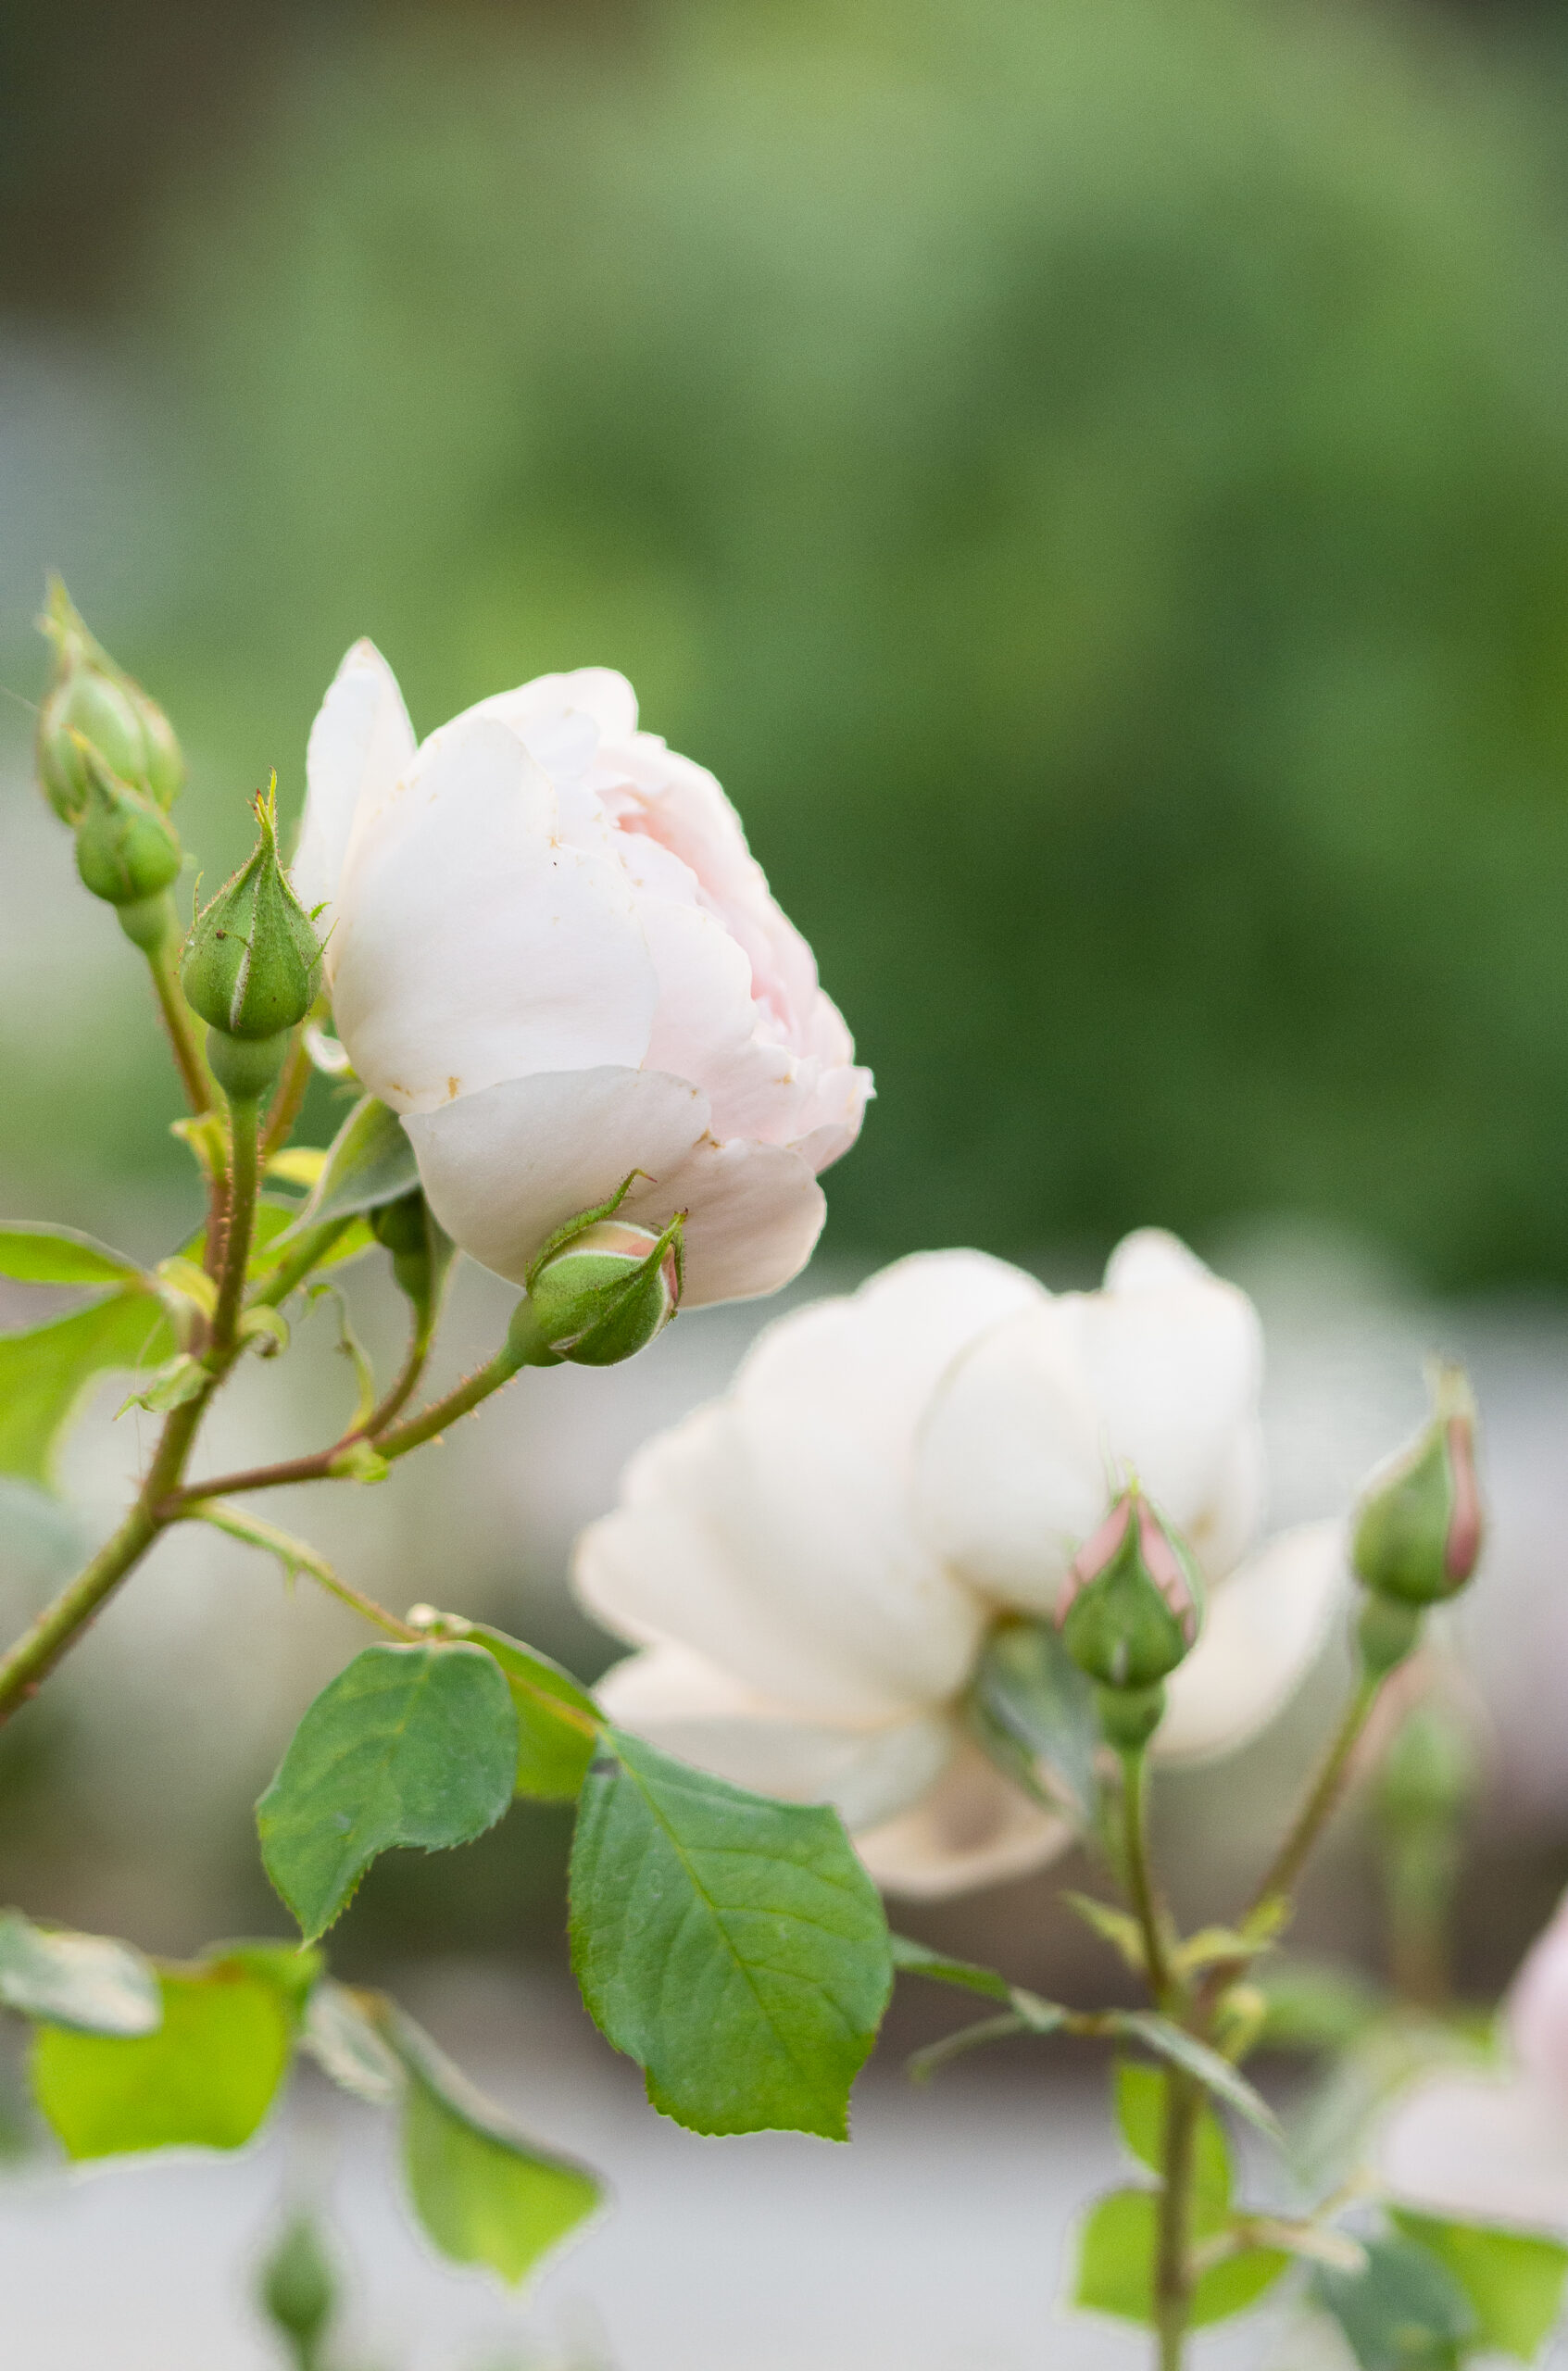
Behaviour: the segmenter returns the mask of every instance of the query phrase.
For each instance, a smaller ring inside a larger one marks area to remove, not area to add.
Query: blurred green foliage
[[[171,707],[201,759],[185,828],[210,863],[240,852],[244,791],[273,762],[297,802],[307,721],[345,645],[368,631],[399,671],[421,731],[474,696],[546,669],[608,661],[633,677],[648,724],[718,770],[878,1075],[882,1099],[831,1190],[833,1246],[873,1254],[961,1239],[1016,1253],[1158,1218],[1198,1236],[1259,1209],[1300,1211],[1372,1231],[1443,1285],[1568,1272],[1568,293],[1549,96],[1424,28],[1228,0],[668,0],[626,13],[380,12],[302,27],[292,64],[218,162],[184,174],[146,236],[126,306],[170,393],[185,559],[178,599],[129,660]],[[129,1034],[119,1035],[119,1159],[165,1160]]]

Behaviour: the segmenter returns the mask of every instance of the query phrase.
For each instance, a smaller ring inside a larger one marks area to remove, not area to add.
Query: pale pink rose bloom
[[[872,1086],[839,1013],[820,987],[810,949],[774,903],[733,809],[713,776],[639,728],[632,686],[607,669],[548,676],[478,704],[417,745],[394,676],[372,645],[361,641],[347,654],[310,734],[307,805],[293,879],[307,906],[320,904],[334,1023],[366,1087],[403,1115],[433,1210],[453,1238],[482,1263],[517,1282],[552,1230],[641,1170],[622,1214],[654,1228],[684,1208],[689,1305],[771,1292],[806,1264],[825,1215],[817,1174],[854,1143]]]
[[[960,1709],[990,1628],[1004,1612],[1052,1616],[1076,1549],[1101,1524],[1127,1470],[1190,1540],[1210,1586],[1210,1614],[1197,1648],[1173,1676],[1157,1752],[1210,1755],[1245,1741],[1276,1711],[1313,1657],[1345,1577],[1339,1525],[1311,1525],[1253,1547],[1262,1512],[1260,1329],[1251,1304],[1169,1236],[1146,1230],[1120,1247],[1100,1292],[1053,1296],[1024,1272],[972,1251],[923,1254],[897,1262],[854,1293],[790,1313],[761,1335],[727,1393],[646,1445],[629,1464],[618,1508],[588,1529],[578,1546],[576,1585],[592,1612],[641,1651],[613,1670],[600,1690],[610,1716],[683,1758],[766,1793],[837,1802],[870,1868],[890,1890],[935,1896],[1038,1867],[1070,1841],[1071,1826],[1014,1788],[967,1740]]]
[[[1568,2236],[1568,1901],[1567,1897],[1524,1959],[1504,2006],[1502,2024],[1512,2062],[1499,2075],[1471,2069],[1437,2072],[1418,2081],[1399,2100],[1376,2139],[1374,2156],[1378,2174],[1394,2194],[1409,2204],[1482,2222],[1526,2226]]]

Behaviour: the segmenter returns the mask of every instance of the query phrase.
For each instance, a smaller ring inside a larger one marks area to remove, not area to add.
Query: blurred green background
[[[718,771],[880,1082],[862,1144],[832,1182],[829,1247],[855,1260],[938,1242],[1097,1248],[1150,1216],[1199,1236],[1254,1212],[1288,1212],[1356,1231],[1435,1287],[1568,1279],[1568,120],[1552,20],[1181,0],[607,0],[569,6],[38,6],[0,8],[0,195],[9,219],[0,301],[0,681],[31,696],[43,666],[28,628],[46,560],[177,717],[194,761],[183,828],[210,872],[240,853],[246,793],[273,763],[296,807],[307,722],[345,644],[368,631],[399,671],[420,729],[506,683],[592,660],[631,674],[648,725]],[[58,997],[0,1010],[0,1152],[12,1191],[60,1211],[175,1177],[157,1049],[131,984],[86,1007],[57,948]]]

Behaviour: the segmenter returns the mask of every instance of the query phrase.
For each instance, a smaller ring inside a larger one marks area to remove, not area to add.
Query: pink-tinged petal
[[[1001,1603],[1041,1615],[1053,1615],[1073,1554],[1105,1514],[1113,1490],[1098,1406],[1087,1388],[1064,1307],[1035,1285],[1023,1306],[980,1336],[941,1379],[922,1425],[917,1450],[917,1504],[922,1527],[936,1551],[977,1588]]]
[[[825,1221],[826,1202],[809,1164],[791,1149],[741,1141],[718,1144],[706,1133],[681,1160],[659,1167],[651,1181],[637,1180],[622,1206],[622,1214],[641,1224],[660,1229],[679,1210],[687,1212],[684,1239],[685,1281],[682,1306],[693,1308],[770,1295],[792,1280],[807,1265]]]
[[[416,741],[396,680],[383,658],[369,640],[360,640],[348,651],[314,721],[307,745],[306,809],[290,877],[307,910],[326,905],[317,925],[327,939],[327,969],[330,979],[337,960],[332,909],[361,797],[385,797],[414,762]]]
[[[851,1829],[881,1824],[916,1800],[934,1784],[954,1748],[952,1725],[940,1716],[923,1716],[899,1724],[856,1727],[808,1723],[680,1646],[660,1646],[633,1656],[613,1669],[597,1686],[597,1698],[610,1720],[684,1762],[757,1792],[792,1801],[832,1803]]]
[[[591,1609],[630,1640],[680,1640],[762,1694],[811,1719],[872,1723],[899,1720],[944,1705],[965,1686],[985,1628],[985,1608],[912,1532],[909,1505],[913,1430],[932,1380],[972,1330],[1038,1286],[1016,1271],[976,1253],[947,1253],[902,1261],[856,1294],[795,1311],[766,1330],[743,1364],[731,1394],[645,1447],[627,1468],[620,1510],[588,1530],[578,1548],[577,1584]]]
[[[1512,2042],[1525,2074],[1554,2098],[1564,2119],[1568,2123],[1568,1898],[1564,1898],[1553,1918],[1531,1948],[1512,1985],[1507,2006],[1507,2020]]]
[[[662,1073],[608,1067],[512,1079],[405,1121],[433,1211],[452,1238],[482,1264],[518,1284],[547,1236],[578,1212],[608,1199],[633,1168],[644,1168],[655,1179],[684,1174],[683,1165],[707,1127],[707,1102],[690,1085]],[[658,1188],[639,1183],[644,1206]]]
[[[1299,1527],[1274,1537],[1210,1592],[1198,1645],[1166,1682],[1167,1710],[1152,1750],[1166,1760],[1198,1760],[1223,1755],[1249,1741],[1283,1707],[1317,1658],[1336,1609],[1344,1603],[1349,1588],[1343,1524],[1331,1520]]]
[[[641,1062],[657,1007],[657,981],[628,885],[614,859],[571,847],[559,839],[553,786],[513,734],[492,718],[449,726],[426,745],[414,770],[387,794],[361,799],[340,887],[333,987],[334,1021],[366,1085],[402,1113],[421,1112],[529,1073]]]
[[[932,1789],[914,1807],[883,1825],[856,1835],[856,1848],[872,1875],[886,1892],[910,1899],[939,1899],[1020,1878],[1049,1863],[1075,1840],[1073,1827],[1012,1788],[973,1745],[964,1740]]]
[[[1419,2082],[1399,2099],[1375,2138],[1371,2158],[1378,2178],[1399,2202],[1431,2214],[1568,2235],[1568,2117],[1560,2100],[1523,2076],[1502,2080],[1478,2072],[1442,2072]]]

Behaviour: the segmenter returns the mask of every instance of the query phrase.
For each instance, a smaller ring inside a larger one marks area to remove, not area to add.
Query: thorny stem
[[[231,1148],[226,1228],[217,1304],[211,1329],[212,1349],[220,1356],[231,1351],[236,1342],[254,1222],[258,1181],[258,1107],[254,1098],[230,1098]]]
[[[175,935],[171,929],[157,947],[145,951],[157,999],[188,1102],[197,1115],[215,1108],[214,1085],[197,1037],[193,1017],[184,998],[174,960]]]
[[[1386,1676],[1363,1670],[1323,1763],[1280,1848],[1255,1891],[1247,1914],[1250,1919],[1273,1902],[1288,1899],[1310,1855],[1342,1798],[1354,1753]]]
[[[1193,2183],[1200,2093],[1194,2077],[1168,2069],[1165,2083],[1165,2111],[1154,2276],[1154,2296],[1160,2371],[1181,2371],[1194,2289],[1194,2270],[1191,2257]]]
[[[1147,1829],[1147,1750],[1140,1747],[1124,1751],[1123,1797],[1125,1879],[1142,1937],[1149,1986],[1158,2008],[1166,2009],[1174,1985],[1167,1954],[1153,1877]]]

